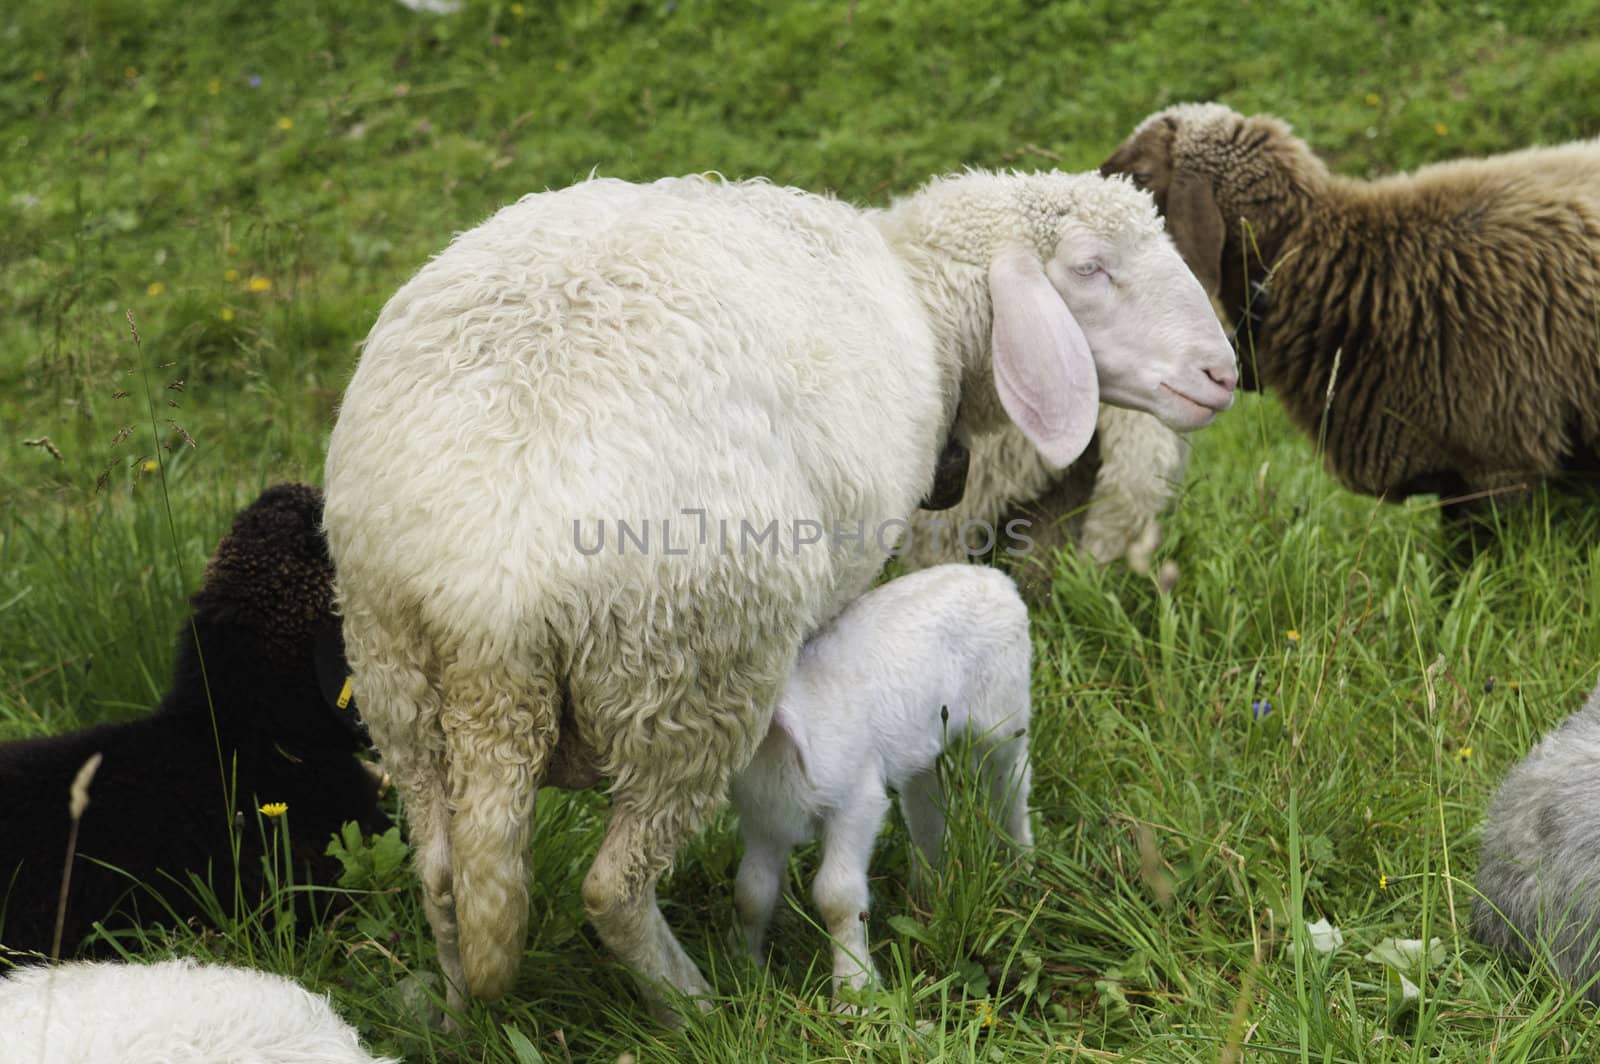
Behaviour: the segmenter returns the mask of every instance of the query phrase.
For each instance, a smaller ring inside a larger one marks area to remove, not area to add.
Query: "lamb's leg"
[[[935,768],[931,768],[909,780],[900,790],[899,802],[903,818],[916,851],[912,856],[911,883],[913,891],[921,893],[925,864],[932,869],[938,867],[942,856],[942,847],[945,824],[944,805],[945,797]]]
[[[537,788],[556,740],[561,696],[551,672],[526,670],[504,661],[483,662],[462,654],[445,673],[441,720],[447,744],[451,809],[450,842],[462,966],[468,991],[477,998],[491,1000],[511,989],[525,945],[528,908],[528,845]]]
[[[764,963],[763,950],[765,935],[782,889],[790,848],[769,835],[753,831],[742,831],[744,850],[735,883],[735,906],[745,944],[757,965]]]
[[[1028,807],[1031,784],[1031,769],[1028,758],[1025,734],[1021,736],[1008,736],[1004,741],[993,744],[985,753],[983,769],[988,779],[993,809],[1012,841],[1023,847],[1031,847],[1033,843]]]
[[[866,929],[868,902],[868,874],[873,848],[889,803],[881,785],[869,781],[825,821],[822,834],[823,858],[813,885],[814,898],[833,943],[833,990],[836,1000],[843,984],[858,989],[877,979],[869,956]]]

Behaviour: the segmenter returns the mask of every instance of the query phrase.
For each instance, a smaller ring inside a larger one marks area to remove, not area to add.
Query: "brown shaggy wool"
[[[1563,472],[1594,471],[1600,435],[1600,139],[1447,162],[1368,182],[1335,176],[1284,123],[1270,116],[1243,116],[1217,104],[1186,104],[1147,118],[1101,167],[1102,174],[1126,173],[1152,193],[1185,260],[1223,309],[1236,319],[1245,379],[1278,394],[1296,424],[1321,444],[1330,468],[1350,489],[1395,500],[1420,492],[1456,496],[1529,486]],[[1258,287],[1266,299],[1245,313]]]

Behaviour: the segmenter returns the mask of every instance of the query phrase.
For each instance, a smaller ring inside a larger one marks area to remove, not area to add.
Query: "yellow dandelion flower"
[[[292,129],[294,124],[292,118],[288,116],[280,116],[276,122],[276,127],[280,130],[286,131]]]
[[[224,271],[223,278],[225,282],[230,283],[238,282],[239,277],[239,273],[236,269],[230,268]]]
[[[1434,123],[1433,130],[1436,135],[1442,137],[1447,135],[1449,131],[1448,127],[1442,122]]]
[[[223,307],[220,311],[221,320],[225,322],[230,322],[234,320],[235,316],[234,310],[230,307]]]
[[[272,819],[283,815],[287,812],[288,807],[286,802],[270,802],[261,806],[259,810],[262,815]]]
[[[37,69],[32,72],[32,80],[35,82],[42,82],[46,80],[47,76],[46,72],[42,69]]]
[[[1385,874],[1380,874],[1378,882],[1378,889],[1381,891],[1387,891],[1389,884],[1389,877]]]
[[[1285,632],[1286,640],[1291,644],[1297,644],[1300,639],[1300,633],[1296,630],[1290,629]]]
[[[524,5],[520,3],[512,3],[509,7],[509,11],[514,17],[521,18],[524,14]]]
[[[1471,757],[1473,752],[1473,748],[1469,746],[1461,748],[1457,754],[1458,760],[1464,763],[1468,761]]]
[[[158,281],[147,284],[147,294],[152,297],[159,296],[165,291],[163,282]]]
[[[249,291],[259,293],[270,291],[273,286],[271,279],[260,275],[255,275],[250,278],[246,286]]]
[[[157,460],[153,459],[147,459],[142,465],[142,471],[147,474],[159,471],[159,464]]]
[[[132,80],[138,77],[138,71],[136,67],[132,65],[128,65],[125,69],[124,74],[127,79]]]
[[[208,94],[215,96],[220,94],[222,87],[222,82],[219,77],[213,76],[207,79],[207,90]]]
[[[1371,107],[1375,107],[1379,105],[1380,101],[1380,97],[1374,93],[1370,93],[1366,95],[1365,100],[1366,104]]]

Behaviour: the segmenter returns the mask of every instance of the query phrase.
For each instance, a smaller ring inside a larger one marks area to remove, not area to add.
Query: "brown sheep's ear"
[[[1166,209],[1167,225],[1180,254],[1209,296],[1216,298],[1220,289],[1225,226],[1210,180],[1186,168],[1179,168],[1173,173],[1167,196]]]

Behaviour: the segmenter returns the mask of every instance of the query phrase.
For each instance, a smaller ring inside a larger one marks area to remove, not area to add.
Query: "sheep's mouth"
[[[1209,402],[1198,399],[1163,382],[1160,387],[1178,401],[1181,409],[1186,416],[1184,422],[1192,422],[1195,428],[1203,427],[1211,422],[1218,413],[1229,408],[1232,404],[1232,390],[1215,389],[1223,394],[1217,402]]]

